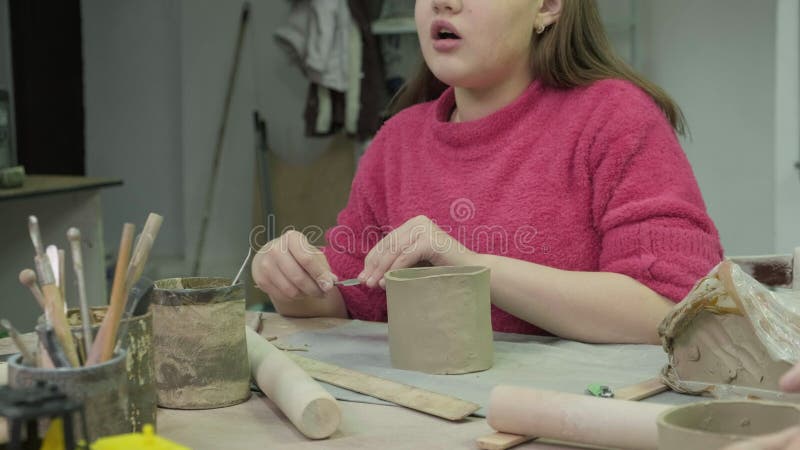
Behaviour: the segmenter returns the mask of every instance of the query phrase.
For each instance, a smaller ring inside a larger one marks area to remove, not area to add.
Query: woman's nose
[[[461,0],[432,0],[433,10],[437,13],[441,13],[445,12],[454,13],[460,11],[462,2]],[[496,0],[489,0],[494,1]]]

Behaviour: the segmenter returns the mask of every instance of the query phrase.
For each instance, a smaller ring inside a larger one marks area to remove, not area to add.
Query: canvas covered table
[[[273,403],[261,394],[254,394],[246,403],[226,408],[193,411],[160,409],[158,415],[158,434],[194,449],[224,449],[281,448],[296,449],[327,448],[450,449],[459,448],[474,449],[476,438],[493,433],[484,418],[472,416],[460,422],[451,422],[401,407],[361,402],[374,401],[346,391],[340,392],[333,388],[333,395],[357,401],[340,401],[342,420],[340,428],[330,439],[312,442],[300,434]],[[262,317],[262,336],[276,336],[278,345],[307,349],[299,354],[388,378],[393,378],[392,369],[374,363],[380,360],[385,337],[379,337],[387,325],[328,318],[293,319],[266,312]],[[572,344],[554,339],[508,335],[500,336],[513,344],[533,341],[540,350],[549,353],[547,365],[536,369],[523,361],[514,372],[522,376],[529,372],[532,381],[539,381],[531,387],[555,387],[541,382],[554,378],[552,370],[557,370],[559,355],[566,361],[575,360],[577,349]],[[587,346],[597,348],[596,356],[608,363],[592,373],[591,364],[585,364],[585,374],[565,373],[553,382],[575,384],[566,391],[581,392],[584,380],[593,379],[592,374],[606,376],[631,363],[622,360],[631,352],[616,352],[613,346]],[[643,359],[632,364],[644,367],[645,378],[634,373],[628,375],[634,382],[655,376],[650,370],[659,366],[656,348],[639,352]],[[371,333],[378,335],[370,351],[353,350],[353,341]],[[699,399],[670,393],[657,396],[654,401],[665,403],[683,403]],[[543,444],[532,441],[515,448],[534,449],[579,448]],[[615,388],[622,387],[617,380],[594,380],[609,383]],[[498,354],[501,366],[505,366],[503,359],[507,353],[501,349]],[[435,390],[448,392],[439,385]],[[341,356],[349,353],[355,358]],[[477,392],[486,389],[478,386]],[[430,389],[435,386],[422,385]],[[480,377],[480,373],[470,376]]]

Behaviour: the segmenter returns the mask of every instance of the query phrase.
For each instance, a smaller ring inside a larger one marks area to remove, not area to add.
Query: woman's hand
[[[364,269],[358,277],[360,281],[370,287],[385,287],[384,274],[390,270],[411,267],[422,261],[426,261],[436,266],[447,265],[466,265],[476,254],[468,249],[441,229],[426,216],[418,216],[409,220],[386,236],[374,246],[366,256]]]
[[[334,283],[337,277],[332,273],[326,258],[321,250],[310,244],[305,235],[295,230],[291,230],[263,246],[255,255],[252,265],[252,272],[253,278],[258,287],[269,295],[271,299],[279,301],[296,300],[303,298],[322,298],[325,293],[334,289]]]

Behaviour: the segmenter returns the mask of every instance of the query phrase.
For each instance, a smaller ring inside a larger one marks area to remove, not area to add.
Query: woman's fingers
[[[387,269],[383,273],[378,284],[380,287],[385,289],[386,283],[384,276],[388,272],[397,269],[412,267],[424,259],[424,252],[419,245],[410,245],[406,250],[398,255]]]
[[[432,232],[433,226],[432,222],[424,216],[419,216],[408,221],[387,235],[372,248],[365,259],[365,268],[358,278],[369,287],[374,287],[380,285],[386,271],[397,264],[398,257],[409,266],[415,264],[424,253],[424,249],[420,248],[425,241],[424,237]],[[418,259],[407,263],[415,257]]]
[[[331,273],[330,268],[324,255],[319,249],[311,245],[303,234],[296,231],[290,231],[264,246],[257,254],[254,260],[252,272],[254,280],[259,287],[272,297],[277,296],[288,299],[296,299],[304,297],[321,297],[325,291],[332,289],[336,277]]]
[[[320,249],[310,244],[305,236],[301,233],[294,231],[287,233],[288,245],[288,249],[293,259],[303,270],[313,283],[316,284],[319,290],[326,292],[332,289],[337,278],[332,272],[326,258]],[[300,275],[292,273],[299,280],[305,281]]]
[[[286,279],[290,283],[305,296],[312,297],[319,297],[324,294],[317,282],[312,277],[299,263],[292,255],[283,255],[277,259],[277,266],[281,273]]]

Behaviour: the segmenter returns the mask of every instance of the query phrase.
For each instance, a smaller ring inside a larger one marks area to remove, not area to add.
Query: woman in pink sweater
[[[404,90],[394,105],[400,111],[382,127],[360,162],[347,205],[328,234],[325,249],[314,249],[300,232],[289,232],[262,248],[252,263],[254,280],[269,295],[279,313],[292,316],[336,316],[379,321],[387,320],[383,275],[389,270],[425,263],[436,265],[482,265],[491,268],[492,324],[496,331],[551,334],[587,342],[658,343],[656,328],[668,310],[721,259],[722,251],[716,228],[708,216],[692,170],[676,136],[685,126],[679,109],[662,90],[637,75],[611,51],[593,0],[417,0],[415,15],[424,61],[423,71]],[[334,280],[358,277],[363,283],[350,287],[333,286]]]

